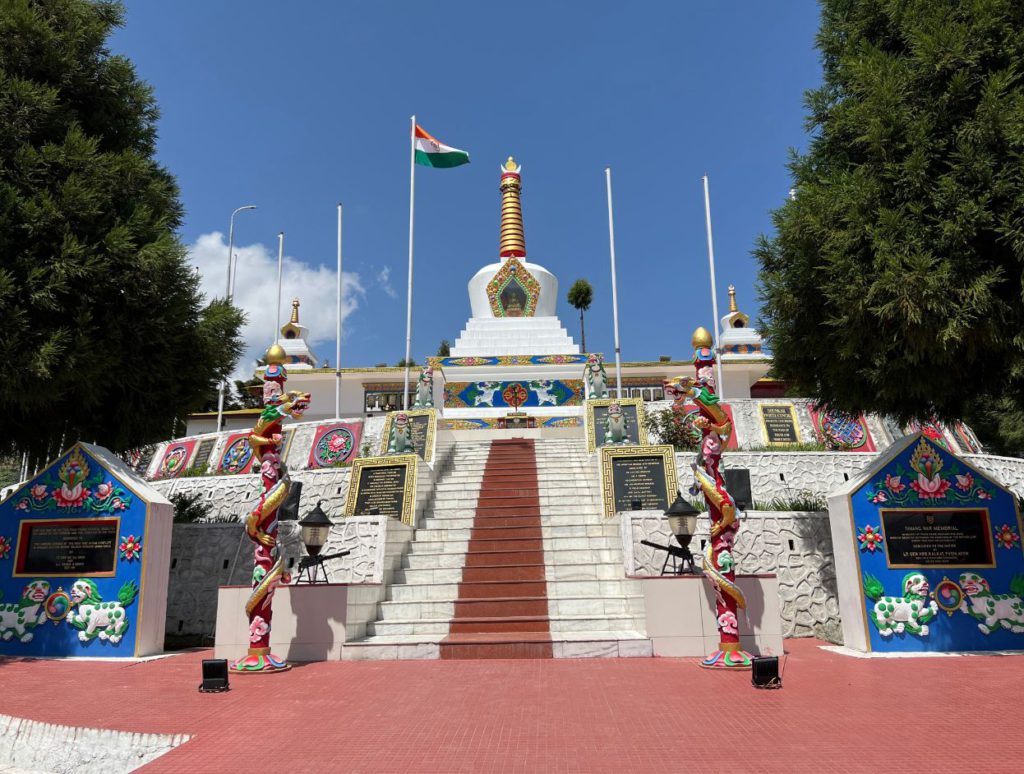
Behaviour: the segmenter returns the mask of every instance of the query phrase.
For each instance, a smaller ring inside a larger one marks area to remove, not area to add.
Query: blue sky
[[[333,299],[337,201],[345,204],[344,257],[346,312],[342,364],[349,366],[395,363],[404,353],[408,201],[408,135],[410,114],[441,141],[471,152],[472,164],[451,170],[417,169],[413,356],[433,355],[442,337],[454,341],[470,314],[466,283],[479,267],[498,259],[499,165],[511,152],[523,166],[523,206],[528,258],[554,272],[560,281],[559,316],[578,343],[578,317],[563,296],[577,276],[592,282],[596,297],[587,317],[588,349],[613,355],[612,314],[604,167],[613,169],[621,344],[625,361],[688,356],[693,328],[711,323],[701,175],[710,174],[720,309],[724,315],[727,284],[735,283],[743,310],[756,315],[756,265],[750,253],[757,234],[771,230],[769,211],[783,201],[789,188],[787,149],[805,147],[803,92],[820,81],[820,64],[813,46],[819,11],[811,0],[721,3],[402,3],[130,2],[126,26],[111,39],[111,49],[132,58],[140,76],[153,86],[161,109],[159,158],[178,178],[187,215],[182,232],[209,291],[224,294],[227,220],[235,207],[252,202],[260,208],[236,219],[235,245],[242,247],[237,298],[250,315],[250,354],[269,343],[276,295],[276,233],[285,230],[286,300],[298,293],[319,354],[334,362]]]

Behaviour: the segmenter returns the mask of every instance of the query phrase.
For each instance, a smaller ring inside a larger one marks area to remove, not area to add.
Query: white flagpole
[[[620,347],[618,320],[617,293],[616,265],[612,199],[611,167],[606,167],[606,175],[608,210],[612,285],[614,338],[616,377],[616,391],[617,397],[622,398]]]
[[[337,288],[336,311],[336,359],[335,363],[336,383],[335,418],[340,419],[341,397],[341,362],[342,307],[342,205],[340,202],[337,206]]]
[[[414,114],[411,118],[410,153],[410,199],[409,222],[408,269],[407,298],[407,316],[403,402],[403,409],[408,409],[408,402],[411,348],[412,293],[413,275],[413,243],[414,221],[414,194],[415,172],[415,137],[416,119]]]
[[[275,320],[275,330],[273,334],[272,344],[278,341],[280,327],[282,326],[281,321],[281,308],[282,286],[283,262],[283,251],[284,231],[278,233],[279,248],[278,251],[277,304],[277,308]]]
[[[720,323],[718,313],[715,268],[709,190],[709,179],[706,173],[702,178],[704,192],[706,221],[707,241],[710,272],[712,310],[714,321],[714,348],[717,371],[717,391],[718,396],[724,396],[724,384],[722,372],[720,345]]]

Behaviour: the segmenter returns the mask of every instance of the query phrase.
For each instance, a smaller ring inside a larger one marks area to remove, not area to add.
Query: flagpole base
[[[288,671],[292,667],[284,660],[272,654],[269,648],[249,648],[247,655],[231,663],[229,671],[235,674],[264,674]]]

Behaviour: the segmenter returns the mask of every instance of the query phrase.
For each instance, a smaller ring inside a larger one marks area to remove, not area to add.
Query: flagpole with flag
[[[402,404],[404,409],[408,409],[408,403],[410,372],[413,268],[414,203],[415,201],[415,168],[417,164],[437,168],[449,168],[469,163],[469,156],[466,152],[443,144],[416,124],[416,118],[414,114],[411,118],[409,235],[407,298],[407,316],[403,397]]]

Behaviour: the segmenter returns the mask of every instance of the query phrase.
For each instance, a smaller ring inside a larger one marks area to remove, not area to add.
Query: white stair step
[[[580,597],[625,597],[625,579],[613,579],[605,580],[587,579],[585,580],[561,580],[533,581],[533,583],[544,582],[548,599]],[[453,600],[459,597],[460,583],[440,582],[394,584],[389,591],[389,601],[401,602],[408,601],[416,601]],[[528,583],[532,581],[514,581],[509,583],[494,582],[496,589],[494,596],[503,598],[512,595],[501,592],[502,587],[512,589],[512,584],[519,582]],[[464,583],[484,584],[488,581],[468,581]]]

